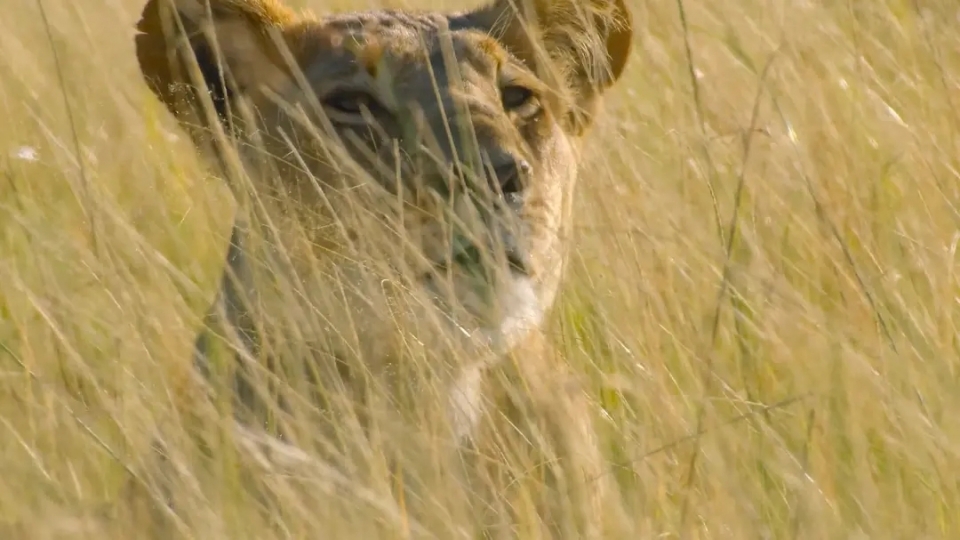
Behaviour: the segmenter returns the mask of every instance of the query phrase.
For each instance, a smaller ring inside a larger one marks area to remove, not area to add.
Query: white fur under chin
[[[466,366],[453,384],[449,393],[451,418],[455,436],[457,441],[467,440],[476,429],[483,411],[482,394],[482,375],[485,368],[500,359],[516,346],[526,336],[541,325],[544,315],[544,303],[537,293],[534,281],[527,277],[514,277],[509,284],[499,295],[499,305],[505,315],[496,328],[487,328],[479,330],[470,337],[480,341],[478,350],[483,351],[480,358]]]
[[[502,355],[507,353],[531,331],[539,327],[542,322],[544,314],[543,304],[537,293],[534,281],[527,277],[514,277],[506,288],[499,295],[498,304],[505,315],[496,329],[481,329],[478,336],[491,350],[495,355]]]

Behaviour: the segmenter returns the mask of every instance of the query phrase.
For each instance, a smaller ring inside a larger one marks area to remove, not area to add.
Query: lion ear
[[[251,99],[256,103],[263,95],[265,89],[277,91],[292,80],[281,48],[283,30],[296,22],[296,14],[275,0],[148,0],[137,27],[140,33],[135,38],[137,55],[143,76],[151,89],[181,122],[199,121],[200,92],[209,94],[219,118],[226,118],[233,99],[240,95]]]
[[[621,77],[632,47],[633,29],[632,17],[623,0],[496,0],[491,4],[464,16],[469,24],[484,29],[537,71],[539,76],[561,83],[571,91],[575,106],[572,116],[574,129],[583,129],[590,123],[599,97]]]

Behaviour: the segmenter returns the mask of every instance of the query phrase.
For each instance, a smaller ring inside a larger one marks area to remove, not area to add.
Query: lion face
[[[175,5],[200,72],[221,120],[255,139],[259,150],[250,154],[254,162],[267,155],[271,172],[257,187],[284,202],[284,212],[305,227],[313,255],[344,252],[345,244],[363,244],[366,249],[352,250],[351,264],[358,264],[357,252],[395,272],[468,331],[479,330],[497,349],[506,350],[530,328],[539,325],[556,292],[563,263],[563,246],[578,167],[580,142],[602,92],[618,78],[626,60],[631,34],[628,15],[621,1],[560,2],[535,0],[525,12],[506,0],[468,13],[448,14],[382,11],[317,18],[293,13],[271,0],[211,0],[209,13],[199,0],[176,0]],[[184,123],[198,123],[197,96],[182,74],[185,63],[168,55],[176,18],[151,2],[141,22],[138,51],[143,72],[154,90]]]

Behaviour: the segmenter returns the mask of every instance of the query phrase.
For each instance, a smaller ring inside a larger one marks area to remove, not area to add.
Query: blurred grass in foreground
[[[960,8],[950,2],[875,2],[684,0],[685,29],[676,2],[632,2],[639,41],[595,135],[578,198],[577,253],[552,325],[555,343],[595,384],[605,441],[636,538],[683,534],[699,538],[952,538],[960,536],[960,301],[960,34]],[[175,424],[176,374],[187,365],[195,331],[215,290],[234,207],[223,182],[208,177],[188,142],[142,83],[133,51],[133,26],[142,4],[132,0],[45,1],[46,28],[37,1],[12,0],[0,26],[0,325],[0,518],[6,538],[139,537],[143,519],[119,489],[129,470],[142,473],[151,428],[159,422]],[[181,531],[199,538],[280,536],[252,510],[257,503],[234,490],[233,454],[227,449],[213,453],[213,471]],[[406,537],[402,526],[371,522],[369,513],[302,506],[292,499],[283,521],[292,537]],[[104,505],[116,508],[115,521],[87,519]],[[373,477],[364,488],[386,497],[389,486]]]

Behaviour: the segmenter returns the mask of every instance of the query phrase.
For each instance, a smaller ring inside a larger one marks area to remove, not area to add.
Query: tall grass
[[[590,144],[577,199],[576,248],[564,290],[550,322],[550,338],[570,363],[591,380],[605,449],[616,479],[630,538],[954,538],[960,536],[960,179],[960,8],[951,2],[746,0],[634,2],[637,43],[625,77],[614,90]],[[170,523],[176,533],[195,538],[326,538],[449,537],[472,516],[438,503],[433,517],[406,518],[385,474],[372,465],[340,484],[274,491],[282,506],[282,527],[255,510],[261,503],[242,492],[238,452],[213,432],[209,458],[190,450],[177,401],[196,330],[215,291],[234,209],[225,184],[209,176],[187,140],[141,80],[133,50],[133,29],[142,2],[130,0],[7,0],[0,23],[0,437],[0,526],[4,538],[139,538],[147,526],[146,498],[125,491],[132,476],[151,493],[157,472],[146,450],[159,425],[168,430],[188,470],[175,485],[190,508]],[[458,499],[448,481],[435,480],[433,500]],[[300,2],[320,10],[347,6],[350,2]],[[451,0],[418,5],[467,7]]]

